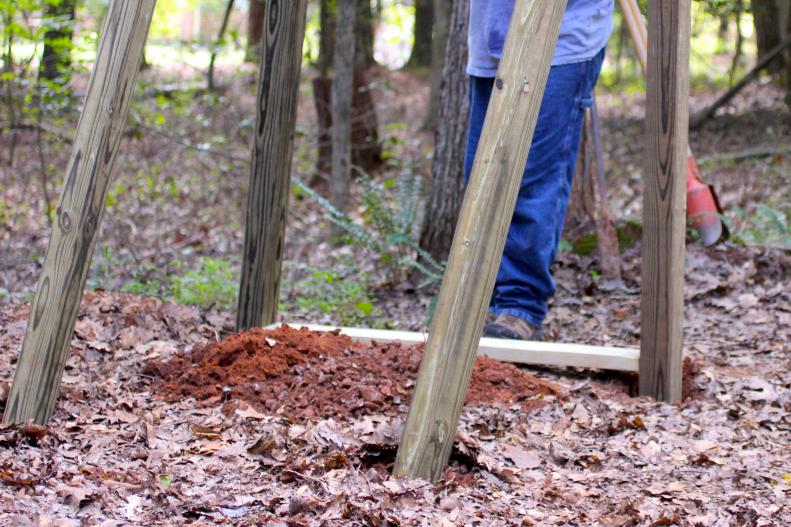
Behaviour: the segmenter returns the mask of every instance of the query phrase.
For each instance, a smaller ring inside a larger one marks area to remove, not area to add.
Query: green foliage
[[[121,287],[121,291],[134,294],[155,297],[161,297],[165,296],[166,287],[162,279],[157,278],[158,270],[153,264],[143,264],[135,273],[133,279],[127,282]]]
[[[100,289],[110,289],[113,272],[116,267],[118,259],[116,255],[111,249],[109,245],[105,244],[95,252],[91,265],[89,275],[87,281],[87,287],[89,290]]]
[[[749,211],[739,207],[733,208],[732,211],[735,216],[735,221],[727,217],[723,218],[731,231],[735,241],[748,245],[775,246],[786,249],[791,250],[791,225],[789,221],[791,206],[785,211],[772,208],[766,205],[758,204]]]
[[[439,282],[444,272],[444,264],[436,260],[420,248],[416,242],[418,224],[417,212],[422,192],[420,178],[411,170],[404,170],[400,177],[387,179],[381,183],[362,173],[357,180],[362,189],[362,202],[364,206],[361,223],[357,222],[349,215],[339,211],[312,189],[295,178],[294,182],[298,190],[307,194],[321,206],[328,220],[342,229],[346,235],[346,241],[364,248],[370,252],[376,268],[385,284],[394,285],[400,283],[414,270],[424,276],[419,288]]]
[[[181,303],[198,305],[207,307],[212,306],[229,309],[236,305],[239,280],[239,271],[222,259],[202,256],[199,260],[199,268],[187,271],[183,274],[172,277],[172,293],[175,300]]]
[[[564,238],[562,238],[559,242],[557,252],[560,253],[568,252],[572,250],[573,246],[571,242]]]
[[[337,272],[314,268],[307,266],[298,266],[299,272],[306,273],[305,277],[284,288],[288,290],[286,296],[292,299],[281,306],[285,311],[297,309],[313,314],[324,314],[335,323],[354,326],[365,323],[371,319],[381,316],[381,310],[374,305],[375,300],[365,286],[368,281],[365,275],[356,274],[352,277],[345,276]]]
[[[598,234],[595,232],[581,237],[573,242],[573,251],[579,255],[586,256],[590,255],[597,249],[598,243]]]

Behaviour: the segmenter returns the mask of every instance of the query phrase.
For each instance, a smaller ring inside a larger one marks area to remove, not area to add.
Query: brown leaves
[[[754,518],[768,525],[785,519],[778,505],[791,487],[786,478],[791,377],[788,357],[771,349],[760,354],[729,337],[720,343],[716,327],[707,322],[708,337],[691,342],[688,351],[702,361],[693,373],[702,395],[678,407],[627,396],[623,381],[606,374],[545,370],[540,374],[568,392],[564,400],[525,410],[521,407],[468,406],[462,414],[460,432],[446,480],[436,485],[390,478],[389,473],[403,429],[403,417],[388,417],[363,409],[360,417],[296,422],[255,407],[241,399],[198,402],[186,396],[165,404],[154,396],[140,363],[141,355],[183,353],[183,347],[171,335],[194,335],[203,322],[161,304],[133,306],[131,297],[100,294],[87,313],[112,332],[87,323],[84,330],[112,335],[112,357],[83,342],[94,358],[71,355],[68,382],[49,430],[0,430],[0,515],[11,509],[40,510],[43,517],[57,518],[65,506],[91,523],[178,524],[187,518],[207,524],[368,525],[567,525],[571,524],[644,525],[681,518],[702,526],[739,523],[738,518]],[[345,374],[360,400],[402,397],[406,382],[375,381],[367,385],[373,392],[360,393],[351,374]],[[1,360],[8,364],[19,343],[0,330]],[[130,331],[126,321],[145,324],[150,331]],[[781,292],[772,297],[757,293],[760,310]],[[749,368],[731,363],[755,358]],[[334,382],[328,372],[322,382]],[[785,334],[778,327],[774,339]]]
[[[56,471],[54,464],[51,460],[40,466],[20,466],[16,463],[8,461],[0,465],[0,481],[7,485],[18,487],[32,487],[46,480],[55,475]]]

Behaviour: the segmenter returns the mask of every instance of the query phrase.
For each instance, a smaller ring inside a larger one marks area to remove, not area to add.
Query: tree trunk
[[[433,28],[433,0],[415,0],[415,12],[414,35],[413,46],[410,57],[406,65],[407,68],[417,68],[430,66],[431,62],[431,52]]]
[[[336,31],[334,61],[334,76],[332,86],[332,153],[330,187],[330,203],[341,212],[346,210],[351,174],[351,111],[354,83],[355,31],[354,32],[357,0],[338,0],[338,16],[336,24]]]
[[[258,62],[259,59],[265,19],[265,0],[250,0],[248,9],[247,28],[248,34],[247,47],[245,57],[245,62]]]
[[[355,50],[355,59],[357,63],[362,63],[366,68],[375,64],[374,55],[374,19],[370,0],[356,0],[357,4],[356,18],[356,22],[354,26],[354,33],[356,37]],[[341,0],[338,0],[339,5]]]
[[[469,117],[469,103],[468,96],[469,82],[466,74],[467,52],[467,35],[469,20],[469,0],[453,0],[452,11],[449,22],[450,28],[446,46],[439,105],[439,123],[435,136],[435,150],[428,201],[421,231],[420,246],[438,260],[443,260],[447,257],[452,241],[463,195],[464,175],[464,158]]]
[[[218,48],[223,44],[224,38],[231,12],[234,6],[235,0],[227,0],[226,7],[223,19],[216,42],[214,44],[211,54],[207,77],[207,87],[209,91],[215,91],[214,78],[214,66],[218,51]]]
[[[777,0],[752,0],[751,4],[752,8],[757,44],[757,57],[759,58],[764,56],[782,41],[781,36],[781,24],[779,23],[780,17]],[[783,70],[784,63],[780,59],[770,64],[767,69],[771,73],[777,73]]]
[[[331,80],[329,76],[329,70],[332,65],[335,41],[335,25],[336,17],[329,0],[320,0],[320,16],[319,55],[317,63],[318,75],[312,82],[315,111],[317,116],[318,136],[318,147],[316,171],[309,184],[313,187],[323,186],[328,180],[331,169],[332,141],[330,129],[332,121],[331,98]]]
[[[563,237],[572,241],[591,233],[595,223],[596,213],[596,190],[594,172],[595,155],[593,140],[590,133],[590,112],[586,109],[584,115],[579,148],[571,190],[570,198],[563,230]]]
[[[376,109],[370,88],[370,82],[367,68],[361,62],[357,62],[354,67],[354,83],[351,114],[352,124],[351,132],[352,148],[352,162],[354,166],[366,172],[370,172],[380,166],[382,162],[382,149],[378,136],[378,122]]]
[[[320,5],[320,15],[319,54],[317,66],[321,77],[327,77],[328,71],[332,65],[334,49],[335,27],[336,16],[331,5],[331,0],[321,0]]]
[[[784,41],[791,36],[791,4],[787,0],[784,2],[778,2],[779,8],[780,31],[781,41]],[[785,101],[787,106],[791,109],[791,51],[787,48],[783,57],[785,61],[784,74],[785,80],[786,94]]]
[[[733,10],[734,10],[735,24],[737,35],[734,54],[729,75],[729,87],[732,87],[735,81],[737,71],[742,54],[743,46],[743,35],[741,27],[741,19],[743,11],[743,0],[735,0]]]
[[[59,3],[51,2],[46,3],[45,23],[48,28],[44,36],[44,46],[39,73],[39,77],[51,81],[57,81],[61,84],[65,84],[69,78],[68,74],[71,67],[71,52],[76,0],[63,0]]]
[[[445,45],[447,41],[450,22],[450,11],[447,5],[447,0],[434,0],[434,38],[432,43],[431,88],[428,106],[426,116],[423,125],[423,129],[435,129],[437,124],[437,116],[440,104],[440,93],[442,81],[443,66],[445,57]],[[465,29],[464,39],[466,48],[466,31]]]
[[[575,242],[591,234],[595,228],[599,269],[606,280],[621,281],[619,245],[608,200],[608,194],[605,177],[605,170],[598,118],[595,103],[593,107],[585,109],[579,150],[567,213],[562,236]]]

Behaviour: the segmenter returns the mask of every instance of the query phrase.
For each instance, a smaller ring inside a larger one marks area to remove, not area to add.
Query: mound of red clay
[[[423,349],[422,345],[407,346],[396,343],[362,345],[336,333],[321,333],[283,327],[272,330],[257,329],[233,335],[220,342],[198,349],[185,356],[177,356],[166,362],[152,361],[145,366],[146,373],[156,377],[155,390],[170,400],[192,397],[209,405],[224,401],[246,401],[259,410],[305,419],[351,416],[369,413],[395,415],[407,411]],[[512,365],[486,358],[477,358],[465,404],[521,404],[525,409],[542,404],[539,396],[559,393],[559,388]]]

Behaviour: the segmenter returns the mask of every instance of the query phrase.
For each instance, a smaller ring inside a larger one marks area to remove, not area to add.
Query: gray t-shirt
[[[552,65],[561,65],[584,61],[593,58],[606,44],[612,31],[612,16],[615,0],[568,0]],[[514,0],[471,0],[470,7],[468,74],[483,77],[495,77],[514,7]]]

